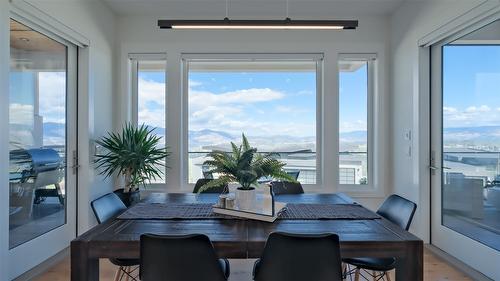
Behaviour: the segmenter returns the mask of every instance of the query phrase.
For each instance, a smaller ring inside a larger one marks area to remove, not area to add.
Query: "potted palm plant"
[[[238,146],[231,141],[232,152],[218,151],[214,151],[208,154],[209,159],[203,163],[209,168],[209,172],[220,176],[216,179],[210,181],[201,187],[199,192],[218,186],[236,182],[240,185],[236,191],[236,203],[240,209],[251,209],[255,206],[256,196],[255,188],[259,186],[258,181],[260,178],[269,177],[280,180],[295,182],[295,180],[282,169],[286,164],[276,159],[272,153],[268,153],[264,154],[258,153],[256,148],[251,147],[245,135],[242,133],[242,144]]]
[[[156,128],[151,128],[143,124],[139,127],[134,126],[129,122],[122,128],[122,132],[118,134],[111,132],[106,136],[95,142],[103,148],[103,153],[96,153],[95,160],[99,173],[106,176],[106,178],[116,175],[123,177],[124,181],[124,187],[114,192],[124,201],[127,206],[132,205],[140,199],[139,191],[139,187],[147,182],[164,174],[162,167],[165,167],[165,161],[169,154],[166,148],[158,148],[161,138],[153,133]]]

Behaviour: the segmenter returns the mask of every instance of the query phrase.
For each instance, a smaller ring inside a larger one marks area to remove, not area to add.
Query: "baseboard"
[[[479,281],[494,281],[483,274],[476,270],[454,257],[435,246],[430,244],[426,244],[425,247],[431,252],[448,263],[454,268],[470,277],[472,280]]]
[[[27,281],[31,280],[40,275],[44,273],[49,269],[55,265],[62,261],[66,258],[69,257],[70,251],[69,247],[68,247],[59,252],[33,268],[14,279],[13,281]]]

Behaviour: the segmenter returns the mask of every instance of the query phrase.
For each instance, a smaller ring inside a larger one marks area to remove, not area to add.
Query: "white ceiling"
[[[104,0],[116,14],[124,16],[136,15],[149,16],[153,16],[164,19],[219,19],[225,17],[225,10],[226,0]],[[317,19],[350,18],[361,16],[378,16],[391,14],[403,2],[409,0],[289,0],[289,14],[292,19]],[[229,0],[229,17],[233,19],[277,19],[284,18],[286,14],[286,0]]]

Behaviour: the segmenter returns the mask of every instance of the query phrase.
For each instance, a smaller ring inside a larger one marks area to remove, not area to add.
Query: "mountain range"
[[[453,145],[473,145],[500,146],[500,126],[480,126],[476,127],[466,127],[444,128],[444,140],[446,144]],[[305,149],[316,150],[316,142],[315,137],[307,137],[284,135],[274,135],[270,136],[248,136],[250,143],[258,148],[262,151],[291,151]],[[229,148],[229,141],[238,142],[242,139],[240,135],[234,135],[227,132],[216,130],[205,129],[198,131],[188,131],[190,151],[210,150],[212,148]],[[345,145],[347,147],[340,149],[343,151],[350,151],[361,145],[365,144],[367,137],[367,131],[354,131],[350,132],[345,132],[340,134],[341,142],[341,146]],[[48,122],[44,124],[44,139],[55,142],[59,139],[63,139],[65,133],[64,124]],[[159,135],[165,135],[165,129],[156,127],[153,131]],[[10,127],[15,131],[21,129]]]

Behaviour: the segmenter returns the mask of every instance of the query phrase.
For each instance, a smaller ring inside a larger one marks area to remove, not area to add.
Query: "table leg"
[[[71,281],[99,281],[99,259],[95,258],[90,258],[88,255],[88,243],[81,241],[72,241],[71,244]]]
[[[411,242],[407,242],[406,251],[405,257],[398,259],[396,269],[396,281],[423,281],[423,241],[413,241]]]

